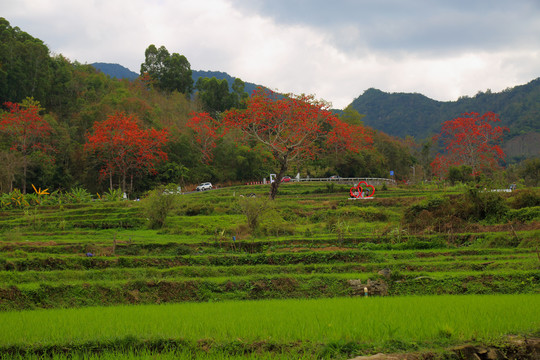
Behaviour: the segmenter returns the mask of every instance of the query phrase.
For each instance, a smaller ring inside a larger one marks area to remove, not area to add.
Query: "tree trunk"
[[[126,192],[126,175],[127,177],[125,170],[122,175],[122,180],[121,189],[123,194],[127,193]]]
[[[22,184],[23,194],[26,194],[26,189],[27,171],[28,164],[27,161],[27,157],[28,156],[24,155],[23,160],[23,173]]]
[[[110,184],[109,191],[112,192],[113,188],[112,172],[112,168],[109,173],[110,174],[109,179],[110,177]]]
[[[283,176],[287,170],[288,166],[288,163],[286,159],[279,160],[281,165],[278,173],[275,180],[271,185],[270,194],[270,200],[274,200],[276,195],[277,195],[279,185]]]

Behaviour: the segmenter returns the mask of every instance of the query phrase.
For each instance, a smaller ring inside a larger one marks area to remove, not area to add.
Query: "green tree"
[[[520,177],[524,179],[526,185],[531,186],[538,186],[540,183],[540,158],[533,158],[524,161],[518,168],[518,173]]]
[[[4,18],[0,18],[0,103],[8,102],[19,102],[28,97],[32,97],[41,102],[44,103],[50,87],[51,75],[51,59],[49,55],[49,49],[42,41],[31,36],[17,27],[11,27],[8,21]]]
[[[141,66],[141,76],[148,74],[155,84],[160,90],[168,92],[177,91],[186,94],[191,94],[193,87],[192,71],[189,63],[186,57],[177,53],[170,54],[166,48],[162,46],[158,49],[152,44],[145,50],[145,61]]]
[[[245,91],[245,83],[239,78],[235,78],[235,79],[232,85],[232,90],[231,94],[232,100],[232,107],[240,108],[245,109],[246,107],[247,99],[249,98],[249,94]]]
[[[197,91],[197,95],[202,103],[204,110],[210,114],[214,118],[219,118],[221,113],[232,108],[245,109],[247,100],[249,96],[244,90],[245,84],[241,79],[237,78],[236,77],[232,85],[232,91],[230,91],[229,85],[227,79],[217,79],[216,77],[208,78],[202,77],[197,80],[195,87]]]
[[[213,118],[217,118],[224,111],[231,108],[231,99],[229,91],[229,86],[227,80],[223,79],[221,80],[214,77],[210,78],[202,78],[202,77],[197,80],[195,87],[197,91],[197,95],[202,103],[204,110],[208,112]]]
[[[465,165],[455,166],[450,167],[448,173],[447,177],[451,184],[454,185],[460,182],[463,183],[468,183],[474,180],[474,177],[471,175],[472,171],[472,167]]]
[[[350,105],[344,109],[342,115],[341,113],[340,118],[342,121],[351,125],[363,125],[363,123],[361,119],[365,117],[366,116],[361,114]]]

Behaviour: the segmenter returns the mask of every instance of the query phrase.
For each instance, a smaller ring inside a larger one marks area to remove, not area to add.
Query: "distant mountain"
[[[137,78],[139,74],[132,71],[127,68],[122,66],[123,65],[108,63],[103,63],[100,62],[96,63],[89,64],[98,70],[109,76],[113,78],[122,79],[127,78],[125,79],[133,80]]]
[[[132,80],[136,79],[140,74],[134,72],[123,66],[118,64],[104,63],[92,63],[91,65],[97,69],[105,74],[115,78],[120,79],[126,78]],[[231,87],[235,79],[236,78],[224,72],[214,71],[204,71],[192,70],[192,77],[195,84],[199,77],[206,77],[210,78],[214,77],[220,80],[226,79],[230,87]],[[245,86],[244,90],[250,95],[256,88],[262,86],[253,83],[245,82]]]
[[[475,112],[482,114],[489,111],[497,113],[500,117],[502,125],[510,128],[509,138],[532,132],[540,132],[540,77],[526,84],[505,90],[499,93],[485,92],[479,92],[475,97],[462,97],[452,102],[440,102],[416,93],[388,93],[372,88],[367,90],[349,105],[365,116],[362,120],[369,126],[394,136],[403,137],[409,135],[421,140],[439,132],[444,121],[453,119],[464,113]]]

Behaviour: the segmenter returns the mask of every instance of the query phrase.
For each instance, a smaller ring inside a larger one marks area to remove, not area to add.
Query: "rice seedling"
[[[513,295],[435,296],[419,296],[388,298],[343,298],[308,300],[272,300],[211,303],[192,303],[161,305],[106,307],[28,311],[0,313],[0,347],[57,344],[78,344],[86,342],[108,342],[130,337],[149,340],[164,338],[196,340],[211,339],[218,342],[239,339],[245,342],[270,341],[281,343],[304,341],[327,343],[344,340],[381,346],[386,342],[399,340],[408,343],[436,344],[441,342],[490,341],[506,334],[534,332],[540,330],[540,295],[536,294]]]

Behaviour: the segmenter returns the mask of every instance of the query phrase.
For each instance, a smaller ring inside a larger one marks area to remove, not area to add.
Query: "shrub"
[[[511,206],[515,209],[519,209],[527,207],[531,207],[540,206],[540,190],[536,189],[525,189],[523,190],[517,190],[514,194],[514,196],[510,202]]]
[[[474,180],[473,176],[471,175],[473,171],[471,167],[466,165],[462,165],[457,167],[450,167],[448,173],[447,177],[450,182],[452,186],[460,182],[463,183],[468,183]]]
[[[123,198],[123,193],[121,189],[110,189],[107,191],[102,195],[100,197],[101,200],[114,202],[118,201]]]
[[[162,228],[169,213],[177,204],[180,196],[175,193],[166,192],[168,188],[161,186],[156,189],[149,192],[147,197],[143,201],[143,207],[145,216],[149,219],[149,228],[154,229]]]
[[[461,211],[458,211],[457,215],[461,217],[465,220],[473,220],[480,221],[478,220],[499,221],[504,219],[508,210],[508,206],[500,193],[482,190],[472,187],[467,190],[467,192],[458,205]]]
[[[78,203],[83,203],[90,202],[92,198],[90,193],[85,189],[81,187],[76,187],[71,189],[70,193],[67,194],[67,197],[70,198],[71,202]]]
[[[186,208],[185,213],[186,216],[211,215],[214,211],[214,207],[210,204],[204,203],[206,204],[198,204],[192,205]]]
[[[412,205],[405,210],[404,215],[404,219],[406,223],[414,223],[417,219],[431,216],[431,212],[432,213],[446,205],[448,205],[448,200],[441,198],[435,197],[422,202]],[[420,216],[421,213],[424,216]]]
[[[264,213],[270,211],[270,206],[268,198],[264,197],[239,197],[238,204],[240,208],[242,213],[246,216],[248,226],[252,234],[254,235],[259,225],[260,216]]]
[[[527,222],[535,220],[540,219],[540,205],[535,207],[528,207],[517,209],[513,209],[508,211],[507,215],[507,219],[511,221]]]

